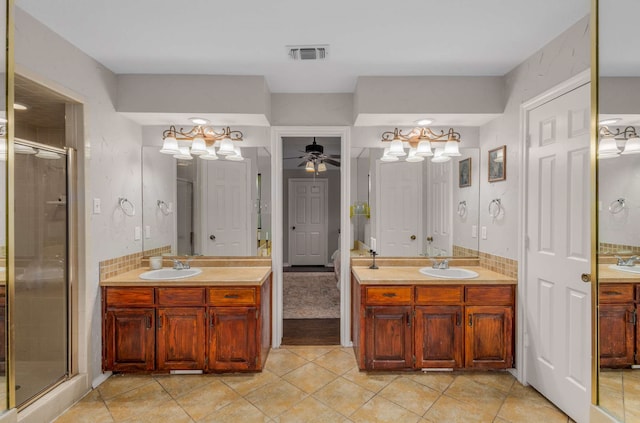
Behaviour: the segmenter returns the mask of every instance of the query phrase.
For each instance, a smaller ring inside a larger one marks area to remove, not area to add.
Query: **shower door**
[[[15,382],[16,406],[23,406],[68,376],[69,367],[68,276],[67,266],[68,254],[67,164],[65,151],[31,143],[23,145],[16,143],[15,166],[15,308],[14,312],[15,334]]]

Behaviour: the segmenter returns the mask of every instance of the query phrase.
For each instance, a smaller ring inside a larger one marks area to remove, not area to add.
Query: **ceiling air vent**
[[[328,53],[329,45],[308,45],[306,46],[286,46],[288,55],[290,59],[295,60],[324,60],[328,57]]]

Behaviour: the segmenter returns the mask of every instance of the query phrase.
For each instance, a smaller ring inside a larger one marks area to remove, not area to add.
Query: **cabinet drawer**
[[[416,286],[416,304],[459,304],[463,302],[463,290],[462,286]]]
[[[218,305],[252,305],[256,303],[256,293],[255,288],[251,287],[252,288],[208,288],[209,296],[208,300],[209,304]]]
[[[366,304],[380,304],[384,305],[388,304],[401,305],[410,305],[412,300],[412,287],[408,286],[391,286],[387,287],[366,287]]]
[[[157,288],[157,292],[158,304],[163,305],[205,305],[205,288]]]
[[[510,284],[506,286],[480,285],[478,286],[465,286],[465,292],[466,304],[473,305],[512,305],[514,301],[513,294],[513,288]]]
[[[634,284],[601,284],[599,287],[599,301],[602,303],[628,303],[634,301]]]
[[[115,287],[107,287],[105,291],[106,301],[107,306],[152,306],[154,303],[154,287],[123,288]]]

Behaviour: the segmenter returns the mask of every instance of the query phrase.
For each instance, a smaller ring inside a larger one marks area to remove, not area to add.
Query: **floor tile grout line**
[[[147,385],[151,383],[155,380],[151,374],[151,378],[149,380],[142,384],[137,386],[118,393],[118,394],[108,398],[103,398],[105,402],[110,400],[121,395],[142,387]],[[105,381],[106,382],[113,377],[118,378],[126,378],[128,374],[115,374],[111,376]],[[100,386],[95,389],[100,389]]]

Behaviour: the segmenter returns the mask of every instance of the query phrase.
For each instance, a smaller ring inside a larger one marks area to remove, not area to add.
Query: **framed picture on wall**
[[[464,159],[459,161],[459,188],[471,186],[472,181],[471,170],[472,168],[471,157]]]
[[[488,151],[488,182],[494,182],[506,180],[506,168],[507,162],[506,149],[506,145]]]

